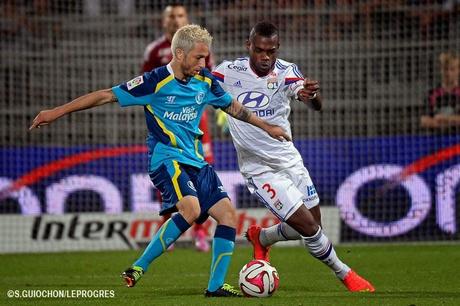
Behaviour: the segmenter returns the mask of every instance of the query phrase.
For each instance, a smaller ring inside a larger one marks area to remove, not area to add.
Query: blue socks
[[[141,256],[132,266],[137,266],[142,268],[145,274],[150,263],[163,253],[171,244],[175,242],[180,235],[187,230],[190,226],[186,220],[178,213],[164,223],[157,232]]]
[[[220,288],[223,285],[231,259],[233,252],[236,233],[235,229],[231,227],[223,225],[218,225],[216,228],[213,241],[212,252],[212,261],[211,266],[210,277],[207,290],[213,292]]]
[[[236,233],[235,229],[231,227],[223,225],[217,225],[213,241],[211,270],[210,273],[210,279],[208,285],[208,291],[213,292],[220,288],[223,284],[228,270],[233,252]],[[139,259],[132,265],[140,267],[146,272],[150,263],[162,254],[170,245],[176,241],[178,237],[190,227],[186,220],[179,214],[175,214],[172,218],[167,221],[157,232]]]

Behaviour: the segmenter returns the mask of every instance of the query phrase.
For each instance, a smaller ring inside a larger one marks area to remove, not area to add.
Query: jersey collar
[[[174,79],[181,84],[185,85],[188,84],[191,79],[191,77],[187,78],[187,80],[186,81],[180,80],[176,78],[175,78],[173,70],[170,63],[169,62],[166,66],[167,69],[169,73],[173,76],[174,76]]]

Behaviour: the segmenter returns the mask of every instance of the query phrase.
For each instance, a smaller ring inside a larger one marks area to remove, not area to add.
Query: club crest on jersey
[[[274,205],[276,209],[281,210],[283,208],[283,204],[279,201],[281,200],[277,200],[274,204]]]
[[[139,76],[131,80],[126,83],[128,91],[129,90],[130,90],[142,84],[143,84],[144,80],[143,81],[143,76]]]
[[[268,89],[272,89],[273,90],[278,88],[278,82],[277,78],[269,78],[267,81],[267,87]]]
[[[197,104],[202,104],[204,100],[205,94],[204,92],[197,92],[199,93],[195,96],[195,100]]]

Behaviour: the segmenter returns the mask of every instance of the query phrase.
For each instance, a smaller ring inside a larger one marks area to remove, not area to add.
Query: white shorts
[[[302,161],[291,167],[278,172],[265,172],[259,175],[245,178],[247,186],[250,192],[258,197],[261,202],[268,208],[282,221],[286,221],[301,205],[305,205],[309,209],[319,204],[319,198],[308,171]]]

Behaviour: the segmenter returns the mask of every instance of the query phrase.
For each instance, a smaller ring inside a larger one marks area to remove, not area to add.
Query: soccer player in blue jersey
[[[178,30],[172,39],[173,60],[166,66],[160,67],[110,89],[99,90],[80,97],[68,103],[50,110],[43,110],[34,119],[30,129],[39,128],[69,113],[117,101],[122,106],[140,105],[144,107],[148,130],[147,144],[149,151],[149,174],[153,184],[162,192],[163,206],[160,214],[178,212],[172,218],[162,225],[138,260],[128,269],[121,274],[129,287],[133,287],[147,270],[150,264],[166,250],[183,233],[195,222],[204,222],[209,215],[217,221],[213,242],[210,278],[205,293],[206,297],[237,297],[242,295],[231,286],[224,282],[234,248],[236,220],[236,212],[214,170],[204,161],[201,140],[202,133],[198,128],[201,115],[208,104],[222,109],[232,117],[254,125],[264,130],[272,137],[281,141],[291,139],[281,127],[269,124],[255,115],[223,90],[210,72],[205,69],[205,59],[208,54],[212,39],[207,30],[195,25],[188,25]]]

